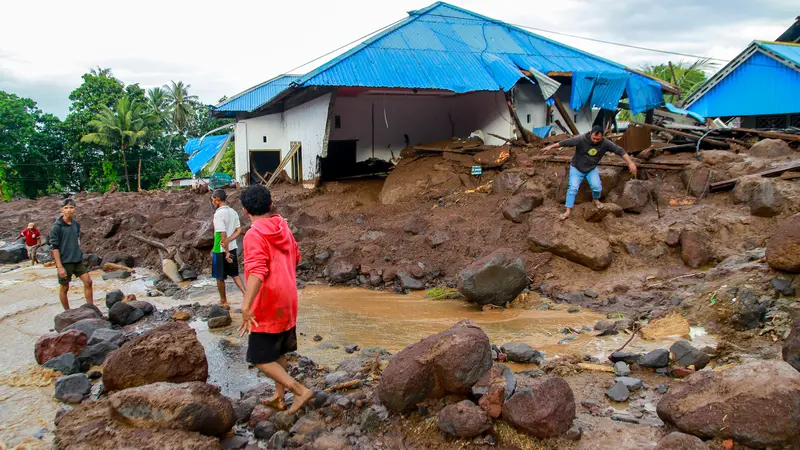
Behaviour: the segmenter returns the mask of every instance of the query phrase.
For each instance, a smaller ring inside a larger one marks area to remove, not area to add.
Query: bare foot
[[[224,309],[229,310],[230,310],[230,305],[227,301],[225,302],[219,302],[218,305],[219,306]]]
[[[314,397],[314,393],[310,390],[306,389],[304,393],[300,395],[295,395],[291,408],[286,412],[289,414],[293,414],[297,412],[310,400]]]
[[[565,212],[559,216],[559,220],[562,221],[563,221],[569,218],[570,216],[570,212]]]
[[[286,411],[287,407],[283,396],[276,393],[271,398],[260,401],[262,405],[267,406],[273,407],[279,411]]]
[[[594,206],[598,209],[602,209],[604,208],[604,204],[598,199],[594,199],[593,202]]]

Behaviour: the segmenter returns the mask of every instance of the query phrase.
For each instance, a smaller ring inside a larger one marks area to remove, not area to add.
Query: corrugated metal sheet
[[[251,112],[266,104],[276,96],[289,87],[291,83],[300,78],[296,75],[281,75],[246,91],[214,107],[214,112]]]
[[[770,42],[756,41],[756,43],[759,47],[764,48],[777,54],[787,59],[796,64],[800,65],[800,44]]]
[[[800,72],[774,59],[761,51],[757,51],[701,97],[686,108],[705,117],[721,117],[781,114],[800,112],[800,76]],[[797,50],[792,45],[768,44],[756,43],[756,45],[765,46],[768,50],[777,52],[776,46],[782,49],[781,55],[787,57]]]
[[[201,144],[201,138],[193,138],[188,140],[184,148],[185,152],[190,155],[187,163],[192,173],[197,173],[222,150],[226,148],[228,143],[233,135],[233,133],[225,135],[211,136],[204,137]]]

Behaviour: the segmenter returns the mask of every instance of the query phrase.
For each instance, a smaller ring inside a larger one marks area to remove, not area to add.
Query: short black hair
[[[591,134],[595,134],[597,133],[604,134],[604,130],[601,126],[597,125],[594,125],[591,130]]]
[[[213,197],[218,199],[221,201],[226,201],[227,197],[227,196],[226,192],[222,189],[217,189],[213,191],[212,196]]]
[[[63,199],[61,206],[61,207],[65,207],[69,205],[74,206],[72,207],[76,206],[76,202],[72,198],[68,198],[64,200]]]
[[[241,201],[242,205],[250,215],[259,216],[264,215],[270,212],[272,204],[271,194],[268,188],[261,185],[253,185],[244,191],[241,196]]]

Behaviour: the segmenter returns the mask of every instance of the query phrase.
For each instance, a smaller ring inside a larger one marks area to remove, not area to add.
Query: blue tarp
[[[198,172],[221,151],[225,149],[233,133],[215,136],[207,136],[203,138],[201,144],[201,138],[190,138],[184,148],[185,152],[189,155],[189,159],[187,163],[192,173],[195,174]]]
[[[684,109],[679,108],[670,103],[666,103],[665,108],[672,113],[679,114],[693,118],[699,122],[705,124],[705,118],[699,114],[695,113],[695,112]]]
[[[537,127],[532,129],[532,132],[537,136],[541,138],[546,138],[552,130],[553,126],[549,125],[547,126]]]
[[[663,106],[665,104],[660,84],[655,81],[643,76],[636,74],[631,74],[627,81],[626,90],[630,108],[632,113],[636,114]]]

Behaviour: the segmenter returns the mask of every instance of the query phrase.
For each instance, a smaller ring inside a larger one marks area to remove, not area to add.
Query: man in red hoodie
[[[286,371],[287,365],[286,354],[297,350],[296,321],[298,306],[298,295],[296,285],[296,266],[300,261],[299,247],[283,217],[271,214],[272,204],[270,191],[261,185],[254,185],[242,193],[241,202],[245,213],[250,217],[251,225],[243,240],[246,290],[242,307],[242,324],[239,330],[242,336],[249,332],[249,339],[246,360],[255,365],[266,375],[275,381],[275,396],[265,402],[285,410],[284,395],[287,388],[294,393],[294,400],[288,412],[292,415],[313,397],[313,392],[291,377]]]

